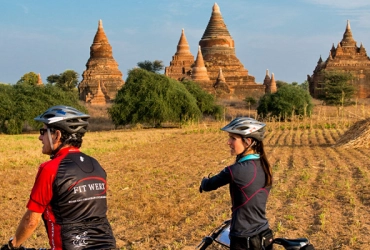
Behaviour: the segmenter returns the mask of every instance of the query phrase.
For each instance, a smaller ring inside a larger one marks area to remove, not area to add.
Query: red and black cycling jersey
[[[107,208],[106,191],[107,193],[106,173],[97,160],[79,151],[79,148],[67,147],[60,150],[53,159],[46,162],[40,165],[27,207],[30,211],[41,213],[45,224],[51,248],[56,250],[63,249],[108,249],[115,248],[115,241],[111,227],[106,216]]]

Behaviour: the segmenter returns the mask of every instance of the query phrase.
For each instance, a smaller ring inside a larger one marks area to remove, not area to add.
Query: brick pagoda
[[[118,91],[124,84],[123,76],[121,72],[118,68],[118,64],[113,57],[112,52],[112,48],[103,29],[102,20],[99,20],[98,29],[94,38],[93,43],[90,48],[90,57],[86,64],[86,69],[82,75],[83,80],[80,82],[79,87],[80,100],[93,104],[104,104],[109,102],[114,99]]]
[[[357,90],[357,98],[370,98],[370,60],[362,43],[358,48],[357,43],[354,39],[351,30],[349,19],[342,39],[338,44],[336,48],[333,44],[328,57],[324,62],[321,57],[321,55],[318,61],[316,67],[311,76],[308,75],[307,79],[309,83],[310,94],[316,99],[321,93],[321,82],[324,71],[331,72],[350,72],[354,77],[352,82],[355,86]]]

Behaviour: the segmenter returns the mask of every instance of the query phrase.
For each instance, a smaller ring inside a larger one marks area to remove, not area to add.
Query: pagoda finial
[[[201,46],[198,46],[198,50],[197,57],[195,63],[195,67],[205,67],[204,61],[201,50]]]
[[[270,70],[266,69],[266,76],[269,76],[269,71]]]
[[[343,35],[343,38],[341,42],[341,46],[344,47],[356,47],[356,42],[353,38],[352,32],[350,26],[350,22],[348,19],[347,22],[346,29]]]
[[[320,55],[319,59],[317,63],[317,64],[321,64],[323,61],[321,55]]]
[[[332,60],[333,58],[331,50],[329,53],[329,60]]]
[[[220,9],[217,3],[215,3],[213,7],[213,12],[220,12]]]
[[[98,25],[98,28],[103,28],[102,21],[100,18]]]
[[[38,80],[37,85],[42,85],[43,83],[42,82],[41,75],[42,74],[38,73]]]
[[[222,68],[219,68],[219,73],[217,79],[217,81],[224,82],[226,82],[224,75],[223,76]]]

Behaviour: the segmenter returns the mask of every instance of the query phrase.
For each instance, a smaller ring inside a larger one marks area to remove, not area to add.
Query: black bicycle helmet
[[[224,127],[220,129],[222,130],[231,133],[237,134],[243,136],[241,137],[253,138],[259,141],[262,141],[264,137],[265,129],[266,124],[263,123],[256,120],[252,118],[246,117],[238,117],[233,120],[227,125]]]
[[[88,124],[88,120],[91,116],[83,113],[76,109],[72,107],[61,105],[51,107],[42,114],[33,119],[40,122],[41,122],[51,127],[58,128],[62,129],[71,134],[80,133],[85,133],[87,129]]]

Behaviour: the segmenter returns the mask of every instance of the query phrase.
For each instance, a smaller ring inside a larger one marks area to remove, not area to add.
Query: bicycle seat
[[[273,241],[273,243],[280,245],[282,245],[285,249],[292,250],[297,250],[304,246],[309,244],[309,240],[306,238],[289,239],[283,238],[275,238]]]

